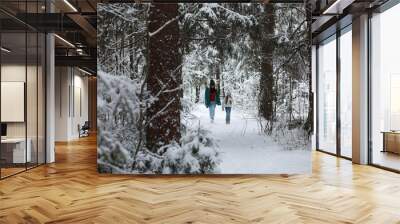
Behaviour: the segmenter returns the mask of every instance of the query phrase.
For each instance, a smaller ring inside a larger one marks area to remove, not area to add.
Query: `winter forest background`
[[[309,20],[304,5],[295,3],[275,4],[241,3],[147,3],[141,4],[128,3],[124,4],[98,4],[98,169],[100,173],[195,174],[221,173],[225,174],[246,173],[302,173],[311,171],[311,155],[312,109],[310,91],[311,85]],[[204,90],[211,79],[217,80],[222,99],[226,92],[231,91],[234,101],[230,126],[225,124],[224,111],[217,106],[215,123],[210,123],[207,109],[204,104]]]

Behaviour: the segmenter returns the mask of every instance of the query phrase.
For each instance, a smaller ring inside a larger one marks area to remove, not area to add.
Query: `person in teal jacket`
[[[206,88],[205,93],[205,104],[208,109],[209,107],[209,113],[212,124],[214,122],[215,110],[216,105],[221,105],[220,98],[220,90],[216,88],[216,85],[214,80],[210,80],[210,86]]]

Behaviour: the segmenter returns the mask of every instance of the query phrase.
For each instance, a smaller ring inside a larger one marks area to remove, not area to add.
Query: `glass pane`
[[[26,97],[27,109],[27,138],[28,148],[31,152],[28,161],[28,168],[33,167],[37,165],[37,160],[38,156],[37,152],[38,146],[37,138],[38,126],[38,118],[37,120],[38,112],[38,106],[37,108],[38,100],[37,88],[38,80],[38,55],[37,57],[38,51],[37,47],[38,45],[38,36],[36,32],[30,32],[26,34],[28,39],[27,44],[28,44],[28,48],[27,79],[27,93]]]
[[[400,38],[400,27],[397,25],[400,20],[400,5],[397,5],[392,8],[380,14],[375,15],[372,19],[372,71],[372,78],[371,82],[372,92],[372,97],[371,101],[372,107],[371,117],[372,123],[372,155],[373,163],[382,166],[398,170],[400,170],[400,113],[399,109],[400,83],[400,65],[398,57],[400,50],[400,45],[397,43]]]
[[[341,155],[347,157],[352,158],[352,34],[351,30],[342,35],[340,38],[340,66],[341,70],[340,85],[340,109],[341,131]]]
[[[12,18],[0,11],[1,51],[1,84],[3,97],[2,98],[2,105],[0,109],[2,113],[2,143],[0,146],[0,156],[1,178],[35,166],[39,163],[44,163],[45,159],[45,78],[44,71],[45,59],[45,35],[39,33],[35,30],[30,29],[22,22]],[[39,17],[25,17],[25,13],[43,13],[45,10],[45,0],[37,1],[1,1],[0,6],[23,20],[26,19],[34,19]],[[8,101],[3,100],[4,96]]]
[[[26,36],[25,32],[15,33],[3,33],[1,35],[1,42],[2,48],[7,50],[1,50],[1,109],[2,136],[1,145],[1,157],[2,177],[8,176],[25,170],[26,161],[30,159],[30,150],[27,151],[26,136],[25,102],[26,80]]]
[[[319,91],[318,100],[318,116],[319,121],[318,126],[318,139],[319,149],[322,150],[333,153],[336,153],[336,41],[334,36],[332,40],[319,46],[318,51],[318,93]]]
[[[38,155],[38,143],[37,139],[38,125],[38,110],[37,106],[38,102],[38,87],[37,89],[38,81],[38,49],[38,35],[36,31],[28,29],[27,32],[27,96],[26,102],[27,104],[27,141],[28,147],[27,149],[31,151],[30,156],[31,157],[28,161],[27,165],[28,169],[37,165]],[[25,11],[28,13],[38,13],[38,5],[36,1],[34,2],[27,2],[27,6]],[[37,16],[30,19],[33,20],[37,19]]]

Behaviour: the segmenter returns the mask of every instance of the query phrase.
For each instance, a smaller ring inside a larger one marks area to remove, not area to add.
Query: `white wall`
[[[55,98],[55,141],[67,141],[79,138],[78,125],[83,125],[85,121],[88,121],[88,78],[81,72],[78,69],[70,67],[56,67]]]
[[[66,67],[56,67],[55,70],[55,141],[64,141],[68,140],[69,124],[68,126],[69,110],[69,106],[68,102],[69,98],[69,86],[70,82],[69,69]]]
[[[71,127],[72,127],[71,134],[73,138],[75,138],[79,137],[78,126],[79,125],[83,125],[85,121],[88,121],[88,77],[86,76],[82,76],[82,73],[76,74],[77,69],[75,71],[73,87],[74,85],[74,93],[73,91],[74,96],[72,96],[74,100],[73,105],[75,106],[70,110],[72,110],[72,114]]]

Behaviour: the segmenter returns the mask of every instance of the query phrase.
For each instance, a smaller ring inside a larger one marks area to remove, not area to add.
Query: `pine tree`
[[[275,88],[274,83],[275,83],[273,71],[273,62],[275,43],[275,38],[274,34],[275,30],[275,12],[273,4],[265,4],[264,9],[264,18],[262,22],[262,29],[264,33],[262,43],[262,55],[261,70],[262,74],[260,78],[260,105],[259,109],[260,111],[260,115],[266,119],[268,123],[267,124],[266,130],[269,134],[272,132],[275,113],[274,107],[275,99]]]
[[[149,65],[148,70],[147,85],[147,89],[153,97],[156,97],[155,102],[151,104],[146,113],[147,120],[146,137],[146,143],[149,150],[155,151],[162,146],[171,143],[172,141],[179,142],[180,136],[180,103],[182,78],[181,77],[181,57],[179,49],[178,4],[166,4],[156,3],[151,5],[149,15],[149,22],[148,29],[149,33],[148,58]]]

